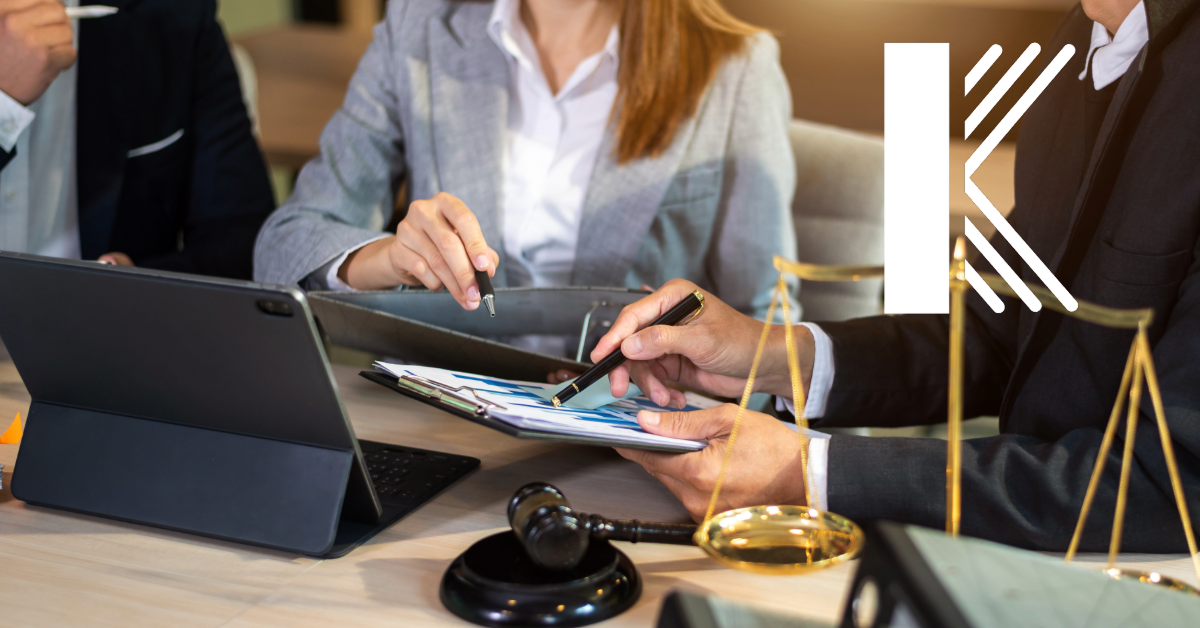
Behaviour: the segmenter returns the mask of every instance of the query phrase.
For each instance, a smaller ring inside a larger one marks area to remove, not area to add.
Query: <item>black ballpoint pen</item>
[[[491,317],[495,317],[495,308],[494,304],[495,294],[487,271],[482,271],[476,270],[475,275],[481,299],[483,303],[486,307]]]
[[[615,351],[590,368],[552,398],[552,402],[555,407],[559,407],[578,394],[603,378],[627,359],[619,347]],[[704,305],[704,295],[698,291],[694,292],[654,321],[648,327],[663,325],[677,325],[686,318],[689,322],[702,312]]]

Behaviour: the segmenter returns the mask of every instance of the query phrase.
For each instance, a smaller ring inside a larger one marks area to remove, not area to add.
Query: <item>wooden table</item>
[[[28,506],[12,498],[7,481],[0,495],[0,626],[96,625],[101,626],[467,626],[447,612],[438,601],[438,583],[449,562],[475,540],[504,528],[505,500],[524,482],[539,480],[556,483],[580,510],[630,518],[684,520],[685,512],[660,484],[607,449],[539,444],[516,440],[409,400],[358,377],[356,368],[334,367],[353,425],[361,438],[447,451],[482,458],[482,468],[345,558],[323,561],[134,525]],[[718,593],[784,612],[832,622],[838,617],[854,567],[849,564],[807,576],[775,577],[747,574],[719,567],[692,547],[618,544],[637,564],[646,585],[641,600],[630,610],[604,626],[653,626],[664,593],[675,587]],[[0,420],[27,411],[29,398],[11,362],[0,360]],[[1190,562],[1184,557],[1126,556],[1127,563],[1189,579]],[[18,455],[16,445],[0,445],[0,458],[8,476]]]

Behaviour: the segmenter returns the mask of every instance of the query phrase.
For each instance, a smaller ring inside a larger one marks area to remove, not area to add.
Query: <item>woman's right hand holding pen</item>
[[[494,276],[499,259],[498,254],[487,245],[477,219],[462,201],[448,193],[440,193],[431,199],[415,201],[411,204],[405,217],[398,225],[396,234],[370,243],[351,253],[338,271],[339,279],[358,290],[389,289],[400,285],[421,286],[436,291],[446,288],[467,311],[479,308],[481,296],[474,274],[476,269]]]
[[[738,398],[742,394],[763,329],[763,323],[740,313],[704,290],[705,302],[703,313],[689,322],[678,326],[643,327],[699,288],[693,283],[677,279],[669,282],[652,294],[623,309],[607,334],[600,340],[590,357],[596,362],[619,348],[629,360],[610,374],[611,393],[618,398],[624,395],[631,378],[651,400],[660,405],[681,407],[685,405],[684,394],[665,385],[669,381],[721,397]],[[755,391],[792,397],[783,328],[777,325],[771,329],[756,378]],[[811,333],[803,326],[795,326],[794,331],[801,365],[803,385],[807,388],[811,375],[814,351]]]

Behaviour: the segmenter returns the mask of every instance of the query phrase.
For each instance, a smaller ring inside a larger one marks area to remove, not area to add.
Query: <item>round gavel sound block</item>
[[[635,603],[641,592],[641,579],[629,558],[605,540],[592,540],[580,562],[569,570],[550,570],[536,566],[511,530],[480,540],[453,561],[443,577],[440,590],[441,602],[454,614],[470,622],[485,626],[582,626],[602,621],[623,612]]]

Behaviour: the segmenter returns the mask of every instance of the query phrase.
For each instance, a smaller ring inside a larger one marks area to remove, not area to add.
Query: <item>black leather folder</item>
[[[565,368],[579,373],[589,367],[588,353],[623,308],[645,296],[646,292],[616,288],[565,287],[496,289],[496,317],[490,317],[484,308],[467,312],[448,293],[419,290],[359,292],[311,292],[306,296],[323,332],[331,343],[404,362],[523,381],[544,381],[547,374]],[[514,337],[530,334],[563,336],[572,355],[565,357],[536,353],[509,344]],[[581,335],[585,349],[581,356],[578,350]]]

